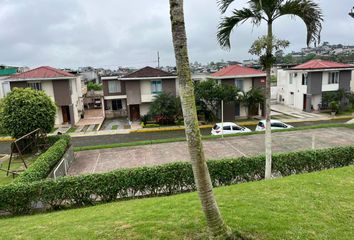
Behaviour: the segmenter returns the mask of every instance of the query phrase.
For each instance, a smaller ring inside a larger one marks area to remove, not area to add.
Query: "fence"
[[[49,175],[48,177],[51,178],[56,179],[59,177],[67,176],[68,170],[74,160],[74,154],[73,147],[71,144],[70,146],[65,153],[62,158]]]

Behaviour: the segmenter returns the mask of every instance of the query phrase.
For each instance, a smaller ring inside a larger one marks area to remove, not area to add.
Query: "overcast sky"
[[[175,65],[170,28],[168,0],[155,0],[151,1],[141,0],[6,0],[0,0],[0,64],[36,67],[43,65],[49,65],[55,67],[71,67],[90,66],[110,68],[114,69],[118,66],[131,66],[140,67],[148,65],[156,67],[156,52],[160,51],[161,65]],[[227,60],[242,60],[252,58],[247,52],[251,44],[258,36],[265,34],[266,30],[264,25],[254,29],[248,22],[232,33],[232,51],[223,51],[218,45],[216,39],[217,26],[222,15],[217,10],[216,0],[185,0],[185,14],[189,48],[190,60],[204,63],[212,61]],[[354,19],[349,17],[348,13],[354,4],[354,0],[316,0],[322,7],[325,19],[322,34],[322,41],[327,41],[331,43],[354,44]],[[274,31],[278,38],[290,40],[291,45],[286,51],[297,50],[306,46],[306,27],[300,20],[284,17],[275,22]],[[243,6],[247,0],[239,0],[230,7],[235,8]]]

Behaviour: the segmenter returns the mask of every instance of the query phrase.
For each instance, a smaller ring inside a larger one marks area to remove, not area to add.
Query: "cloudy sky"
[[[151,1],[141,0],[18,0],[0,0],[0,64],[36,67],[42,65],[48,65],[56,67],[71,67],[90,66],[110,68],[114,69],[118,66],[132,66],[139,67],[148,65],[156,66],[156,52],[160,51],[161,65],[174,65],[174,59],[170,29],[168,0],[155,0]],[[218,45],[216,39],[217,26],[221,16],[217,9],[216,0],[185,0],[185,13],[190,57],[190,61],[198,61],[203,63],[221,60],[240,60],[253,58],[247,53],[251,43],[259,36],[264,34],[266,30],[264,25],[254,29],[248,22],[232,33],[232,51],[223,51]],[[322,34],[322,40],[332,43],[354,44],[354,19],[349,17],[348,13],[354,4],[354,0],[314,0],[321,4],[325,19]],[[291,45],[287,51],[297,50],[306,45],[306,30],[304,25],[300,20],[283,17],[274,25],[275,33],[279,38],[289,40]],[[239,0],[231,6],[237,8],[243,6],[247,0]]]

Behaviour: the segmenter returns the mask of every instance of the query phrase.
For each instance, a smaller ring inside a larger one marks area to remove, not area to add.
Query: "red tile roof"
[[[264,75],[264,77],[266,73],[260,70],[255,69],[241,66],[239,65],[231,65],[227,67],[226,67],[211,75],[213,77],[231,77],[236,76],[234,77],[241,76],[247,76],[260,75]]]
[[[321,60],[319,59],[315,59],[317,60],[311,60],[305,63],[299,65],[292,68],[291,69],[297,70],[301,70],[310,69],[308,70],[315,69],[322,69],[341,68],[354,68],[354,66],[352,65],[334,62]]]
[[[71,78],[76,76],[72,74],[64,71],[47,66],[43,66],[28,71],[10,76],[9,79],[45,79],[60,78],[64,78],[66,77]]]
[[[126,75],[123,77],[121,78],[136,78],[153,77],[166,77],[170,76],[173,77],[177,77],[171,73],[158,69],[147,66],[148,67],[145,67],[136,71]]]

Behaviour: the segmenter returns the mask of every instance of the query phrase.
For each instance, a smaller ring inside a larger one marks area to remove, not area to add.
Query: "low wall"
[[[55,166],[51,172],[48,176],[48,178],[50,178],[57,179],[55,178],[66,176],[69,168],[74,160],[75,160],[74,156],[74,152],[73,147],[71,144],[64,154],[60,161]]]

